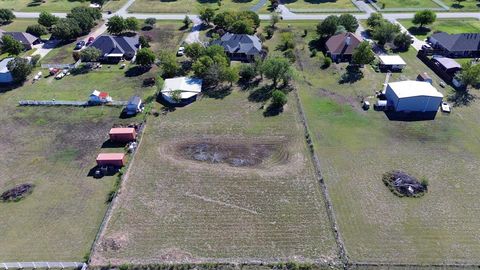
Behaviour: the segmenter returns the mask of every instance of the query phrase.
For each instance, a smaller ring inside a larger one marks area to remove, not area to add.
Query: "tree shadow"
[[[258,87],[259,83],[261,82],[261,78],[254,78],[253,80],[249,80],[249,81],[241,79],[238,82],[238,83],[241,88],[241,90],[246,91],[250,90],[256,87]]]
[[[453,94],[448,96],[448,101],[452,102],[454,106],[467,106],[471,104],[475,99],[475,96],[474,96],[467,91],[469,90],[463,89],[457,89]]]
[[[271,117],[276,116],[283,112],[283,107],[280,107],[273,104],[270,104],[263,113],[263,116],[266,117]]]
[[[274,89],[272,86],[268,85],[265,85],[261,87],[254,90],[249,94],[248,99],[249,101],[254,102],[264,102],[271,98],[272,93]]]
[[[453,3],[451,6],[451,7],[457,9],[461,9],[465,7],[461,4],[457,3]],[[477,5],[478,7],[478,4]]]
[[[231,86],[227,85],[219,85],[221,86],[211,87],[207,88],[202,91],[203,95],[204,95],[210,98],[218,99],[222,99],[226,97],[231,94],[232,90],[233,90]]]
[[[427,35],[431,30],[430,28],[426,27],[419,27],[413,26],[409,28],[408,27],[408,31],[413,35]]]
[[[125,71],[125,73],[124,73],[126,77],[136,77],[146,73],[152,68],[150,67],[134,66]]]
[[[124,148],[127,143],[125,142],[114,142],[109,139],[103,143],[101,147],[102,148]]]
[[[352,84],[362,79],[364,76],[363,72],[360,69],[360,68],[353,66],[348,66],[346,69],[346,71],[341,77],[339,81],[340,84],[345,84],[347,83]]]

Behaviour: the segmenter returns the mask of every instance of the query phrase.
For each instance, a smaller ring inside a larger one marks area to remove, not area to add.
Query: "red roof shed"
[[[100,92],[99,97],[103,99],[105,99],[110,95],[106,92]]]
[[[97,157],[96,161],[98,166],[107,165],[118,166],[120,167],[125,165],[125,157],[126,157],[124,153],[100,153]]]
[[[136,133],[135,128],[112,128],[109,133],[110,137],[110,140],[114,142],[127,142],[134,141],[136,138]]]

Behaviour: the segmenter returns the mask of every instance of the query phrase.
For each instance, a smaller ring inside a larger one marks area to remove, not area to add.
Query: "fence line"
[[[70,268],[85,270],[87,269],[87,265],[86,263],[74,262],[2,262],[4,263],[0,263],[1,268],[6,269],[4,270],[13,269],[19,269],[30,268],[35,269],[40,268],[44,268],[48,269],[53,268],[57,268],[61,269]]]
[[[44,68],[52,68],[63,69],[68,68],[66,69],[71,69],[75,68],[79,66],[81,62],[80,58],[78,61],[73,64],[42,64],[41,67]]]

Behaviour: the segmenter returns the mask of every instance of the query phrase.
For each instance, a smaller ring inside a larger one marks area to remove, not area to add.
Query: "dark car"
[[[79,50],[80,49],[84,46],[85,46],[85,41],[78,41],[80,42],[76,43],[75,50]]]
[[[89,37],[87,42],[86,45],[90,45],[92,43],[94,43],[92,42],[96,39],[93,37]]]

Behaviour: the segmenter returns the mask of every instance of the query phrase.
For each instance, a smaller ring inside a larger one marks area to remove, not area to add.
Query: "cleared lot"
[[[270,262],[293,260],[322,263],[337,261],[336,246],[325,210],[325,205],[307,151],[293,98],[281,116],[265,118],[259,104],[248,101],[249,91],[235,91],[223,99],[206,98],[157,118],[150,118],[138,153],[127,181],[124,185],[112,217],[93,257],[93,265],[138,263],[247,262],[259,261]]]
[[[223,11],[233,11],[248,10],[252,7],[259,2],[259,0],[243,1],[229,0],[221,1],[221,6],[218,5],[216,1],[200,0],[181,0],[169,1],[147,0],[136,0],[128,9],[129,12],[158,13],[196,13],[203,8],[209,7]]]
[[[334,208],[349,257],[357,262],[408,263],[426,264],[459,263],[479,263],[480,246],[478,246],[480,223],[475,217],[479,215],[479,205],[476,194],[480,192],[477,183],[479,179],[480,148],[478,142],[480,104],[476,102],[467,107],[455,107],[451,115],[438,114],[436,120],[425,122],[390,122],[382,112],[361,111],[361,98],[373,95],[373,90],[379,90],[384,80],[384,74],[376,73],[368,66],[363,69],[363,78],[357,81],[338,83],[345,72],[345,65],[333,65],[325,70],[320,69],[321,61],[317,58],[310,58],[307,46],[302,45],[304,39],[298,38],[297,61],[303,70],[298,85],[317,152],[322,164],[322,171],[333,201]],[[381,180],[382,174],[393,169],[403,170],[420,178],[425,177],[430,182],[428,194],[418,199],[398,198],[385,187]],[[413,51],[402,55],[407,63],[407,68],[404,73],[394,73],[392,80],[414,79],[419,72],[427,71],[437,83],[439,79],[415,58]],[[302,28],[293,28],[294,33],[303,33]],[[313,33],[313,27],[309,27],[309,33]],[[435,84],[440,91],[447,92]],[[306,38],[307,43],[313,35]]]

